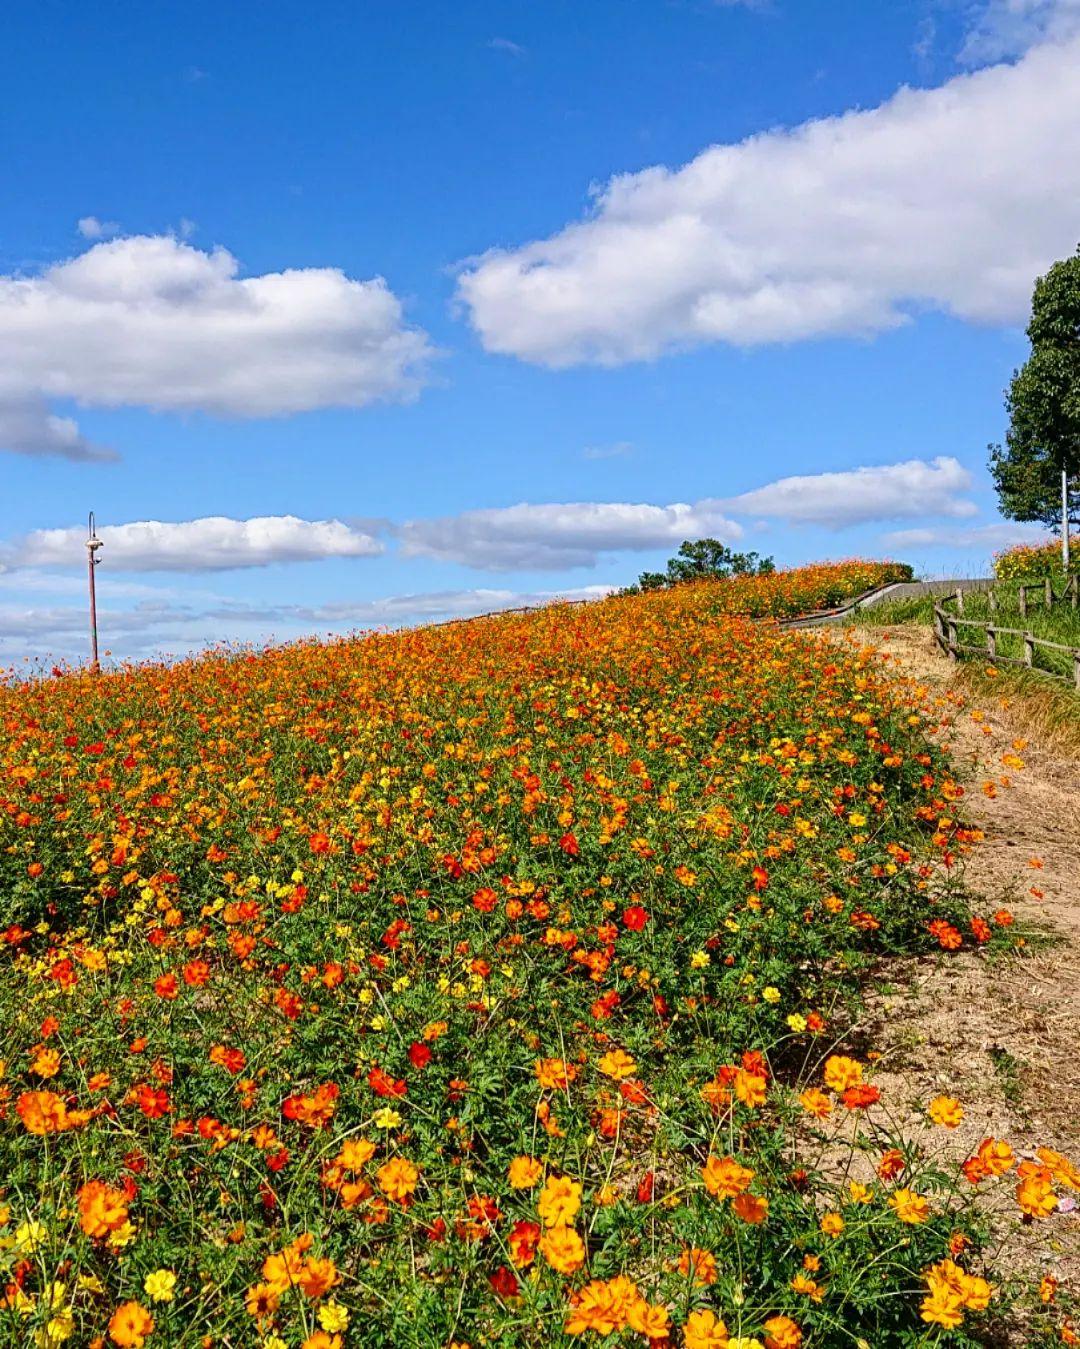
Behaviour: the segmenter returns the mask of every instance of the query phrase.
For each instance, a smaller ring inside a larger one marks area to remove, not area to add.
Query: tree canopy
[[[1056,532],[1062,529],[1061,474],[1075,480],[1080,473],[1080,250],[1073,257],[1055,263],[1034,285],[1031,319],[1026,330],[1032,347],[1028,360],[1013,376],[1005,396],[1010,420],[1005,446],[990,445],[990,467],[1003,515],[1014,520],[1041,522]],[[1069,523],[1080,524],[1080,484],[1074,482],[1069,493],[1068,512]]]
[[[640,591],[653,590],[703,578],[721,579],[733,576],[760,575],[772,573],[776,568],[772,557],[762,558],[757,552],[741,553],[732,551],[715,538],[682,542],[676,556],[668,560],[665,572],[643,572],[635,585],[626,588],[623,593],[636,593]]]

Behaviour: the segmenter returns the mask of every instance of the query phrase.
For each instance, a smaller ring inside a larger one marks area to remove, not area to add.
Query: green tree
[[[669,559],[664,572],[643,572],[635,585],[626,588],[622,593],[629,594],[662,588],[697,579],[723,579],[731,576],[762,575],[771,573],[776,569],[772,557],[761,558],[757,552],[741,553],[733,552],[716,539],[707,539],[683,542],[674,558]]]
[[[1040,522],[1062,535],[1063,566],[1069,568],[1069,524],[1080,524],[1080,495],[1075,480],[1080,471],[1080,252],[1055,264],[1035,284],[1028,332],[1032,355],[1013,376],[1005,396],[1010,422],[1005,446],[990,445],[990,465],[1003,515],[1014,520]]]

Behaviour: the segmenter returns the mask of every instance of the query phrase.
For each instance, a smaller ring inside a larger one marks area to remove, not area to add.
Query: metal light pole
[[[1067,579],[1070,565],[1069,511],[1068,492],[1068,468],[1062,467],[1062,554],[1063,570]]]
[[[103,545],[101,540],[96,537],[94,512],[90,512],[88,522],[88,537],[86,543],[88,555],[88,573],[91,655],[91,672],[96,675],[100,672],[97,623],[95,577],[95,568],[99,561],[95,554]]]

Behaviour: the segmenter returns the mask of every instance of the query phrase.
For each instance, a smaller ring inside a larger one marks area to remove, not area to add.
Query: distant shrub
[[[1061,545],[1059,540],[1051,539],[1041,545],[1019,545],[994,555],[994,571],[996,579],[1004,581],[1017,581],[1038,580],[1047,576],[1061,575]],[[1070,572],[1080,572],[1080,546],[1072,551]]]

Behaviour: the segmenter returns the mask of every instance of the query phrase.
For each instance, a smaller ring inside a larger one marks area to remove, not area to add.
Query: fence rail
[[[991,619],[960,617],[964,612],[964,590],[959,589],[934,604],[934,638],[953,662],[965,655],[980,655],[994,664],[1009,664],[1033,670],[1048,677],[1068,681],[1071,676],[1035,664],[1036,650],[1043,649],[1064,653],[1072,658],[1072,683],[1080,691],[1080,648],[1038,637],[1029,630],[998,625]],[[1028,616],[1027,591],[1041,592],[1045,608],[1050,609],[1054,604],[1069,603],[1076,608],[1080,599],[1080,577],[1073,575],[1066,583],[1060,596],[1055,592],[1050,578],[1036,583],[1025,583],[1019,587],[1019,606],[1021,617]],[[1001,636],[1012,636],[1022,639],[1023,657],[999,654],[997,639]],[[959,640],[963,629],[978,629],[984,634],[984,640],[976,644]],[[988,605],[991,615],[997,612],[997,596],[992,588],[988,593]],[[955,610],[945,607],[951,603]]]

